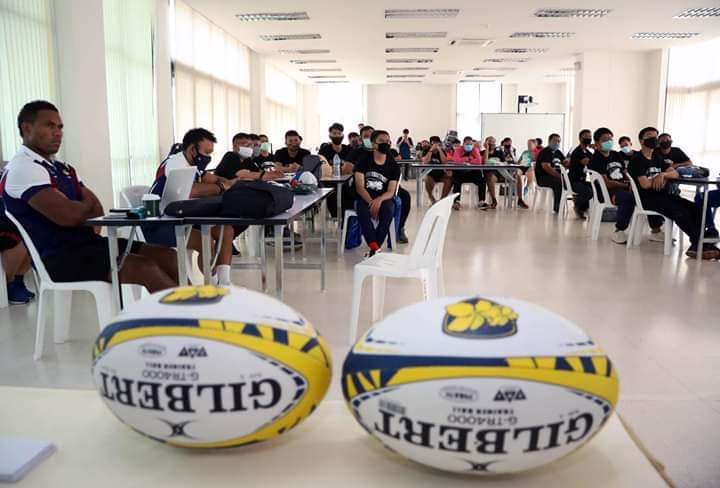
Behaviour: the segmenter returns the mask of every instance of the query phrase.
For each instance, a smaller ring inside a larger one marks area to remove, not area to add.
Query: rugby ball
[[[156,293],[129,305],[97,338],[93,352],[92,376],[103,401],[120,420],[137,431],[156,440],[183,447],[208,448],[237,446],[267,440],[291,429],[312,413],[326,393],[331,375],[331,362],[328,349],[322,338],[304,318],[291,308],[275,299],[249,290],[232,287],[203,286],[199,287],[181,287]]]
[[[391,450],[414,461],[443,470],[484,475],[515,472],[540,466],[570,453],[591,439],[603,427],[618,401],[618,376],[608,357],[580,328],[558,315],[536,305],[514,299],[475,297],[445,298],[411,305],[389,316],[368,331],[352,348],[343,365],[342,388],[350,411],[363,428]]]

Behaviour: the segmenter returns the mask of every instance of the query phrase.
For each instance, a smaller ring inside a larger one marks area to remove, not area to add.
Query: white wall
[[[610,128],[618,138],[622,135],[629,135],[635,145],[638,131],[648,125],[661,126],[664,112],[664,81],[663,66],[666,66],[663,52],[659,50],[653,51],[593,51],[582,53],[578,58],[583,67],[576,74],[575,114],[573,132],[574,138],[581,128],[595,129],[602,126]]]
[[[364,122],[376,128],[387,130],[391,135],[393,142],[402,135],[402,130],[407,127],[414,142],[435,135],[444,137],[448,130],[456,127],[456,89],[455,85],[390,84],[386,85],[367,85],[367,120]]]
[[[522,82],[520,83],[503,83],[502,88],[502,112],[517,113],[517,99],[518,95],[530,95],[538,105],[536,106],[528,107],[528,113],[567,113],[569,108],[567,105],[567,83]]]

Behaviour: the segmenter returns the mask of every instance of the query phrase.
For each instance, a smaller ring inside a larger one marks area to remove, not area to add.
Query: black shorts
[[[13,223],[7,219],[3,215],[0,219],[0,252],[6,251],[11,249],[18,245],[22,240],[17,229]]]
[[[436,182],[441,182],[444,180],[448,177],[445,171],[445,170],[436,169],[430,171],[427,176],[431,178]]]
[[[93,281],[110,281],[110,263],[108,238],[94,235],[92,239],[66,248],[51,256],[43,259],[46,268],[53,281],[60,282]],[[118,238],[118,251],[121,256],[127,246],[127,240],[123,238]],[[142,242],[134,241],[131,247],[131,253],[135,254],[139,253],[143,246]]]

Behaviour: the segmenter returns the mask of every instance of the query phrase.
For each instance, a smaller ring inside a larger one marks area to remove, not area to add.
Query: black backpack
[[[239,181],[222,195],[222,209],[219,215],[227,217],[252,218],[261,218],[275,216],[287,210],[292,206],[294,198],[293,192],[286,186],[271,182],[259,181]]]

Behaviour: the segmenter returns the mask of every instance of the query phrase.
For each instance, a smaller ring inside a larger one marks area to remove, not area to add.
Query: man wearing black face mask
[[[690,238],[690,247],[685,254],[689,257],[696,257],[697,242],[700,237],[701,214],[696,205],[678,195],[670,194],[667,189],[668,180],[680,178],[677,171],[654,151],[658,146],[658,131],[653,127],[646,127],[639,132],[639,139],[642,145],[642,150],[635,153],[628,167],[628,172],[635,182],[644,208],[655,211],[673,220]],[[713,244],[706,244],[703,250],[703,259],[717,259],[720,255],[720,251]]]
[[[671,165],[674,170],[681,167],[692,166],[692,162],[685,152],[681,149],[673,146],[672,137],[668,133],[659,134],[658,141],[658,148],[656,148],[655,152],[662,157],[665,162]]]
[[[344,126],[336,122],[328,128],[330,143],[324,143],[319,150],[319,154],[323,156],[331,166],[334,165],[336,158],[341,166],[341,175],[352,174],[354,165],[348,159],[352,148],[342,143],[344,136]],[[354,200],[354,194],[351,187],[347,186],[343,189],[342,196],[342,206],[343,212],[348,209],[352,208]],[[337,193],[333,193],[328,198],[328,208],[333,218],[337,217]]]
[[[579,145],[572,152],[570,156],[570,163],[568,173],[572,188],[576,195],[574,201],[575,202],[574,209],[577,217],[583,221],[585,218],[585,213],[589,207],[589,203],[592,198],[592,189],[586,181],[586,169],[593,154],[590,149],[592,142],[592,135],[591,131],[587,129],[582,129],[579,134]]]

